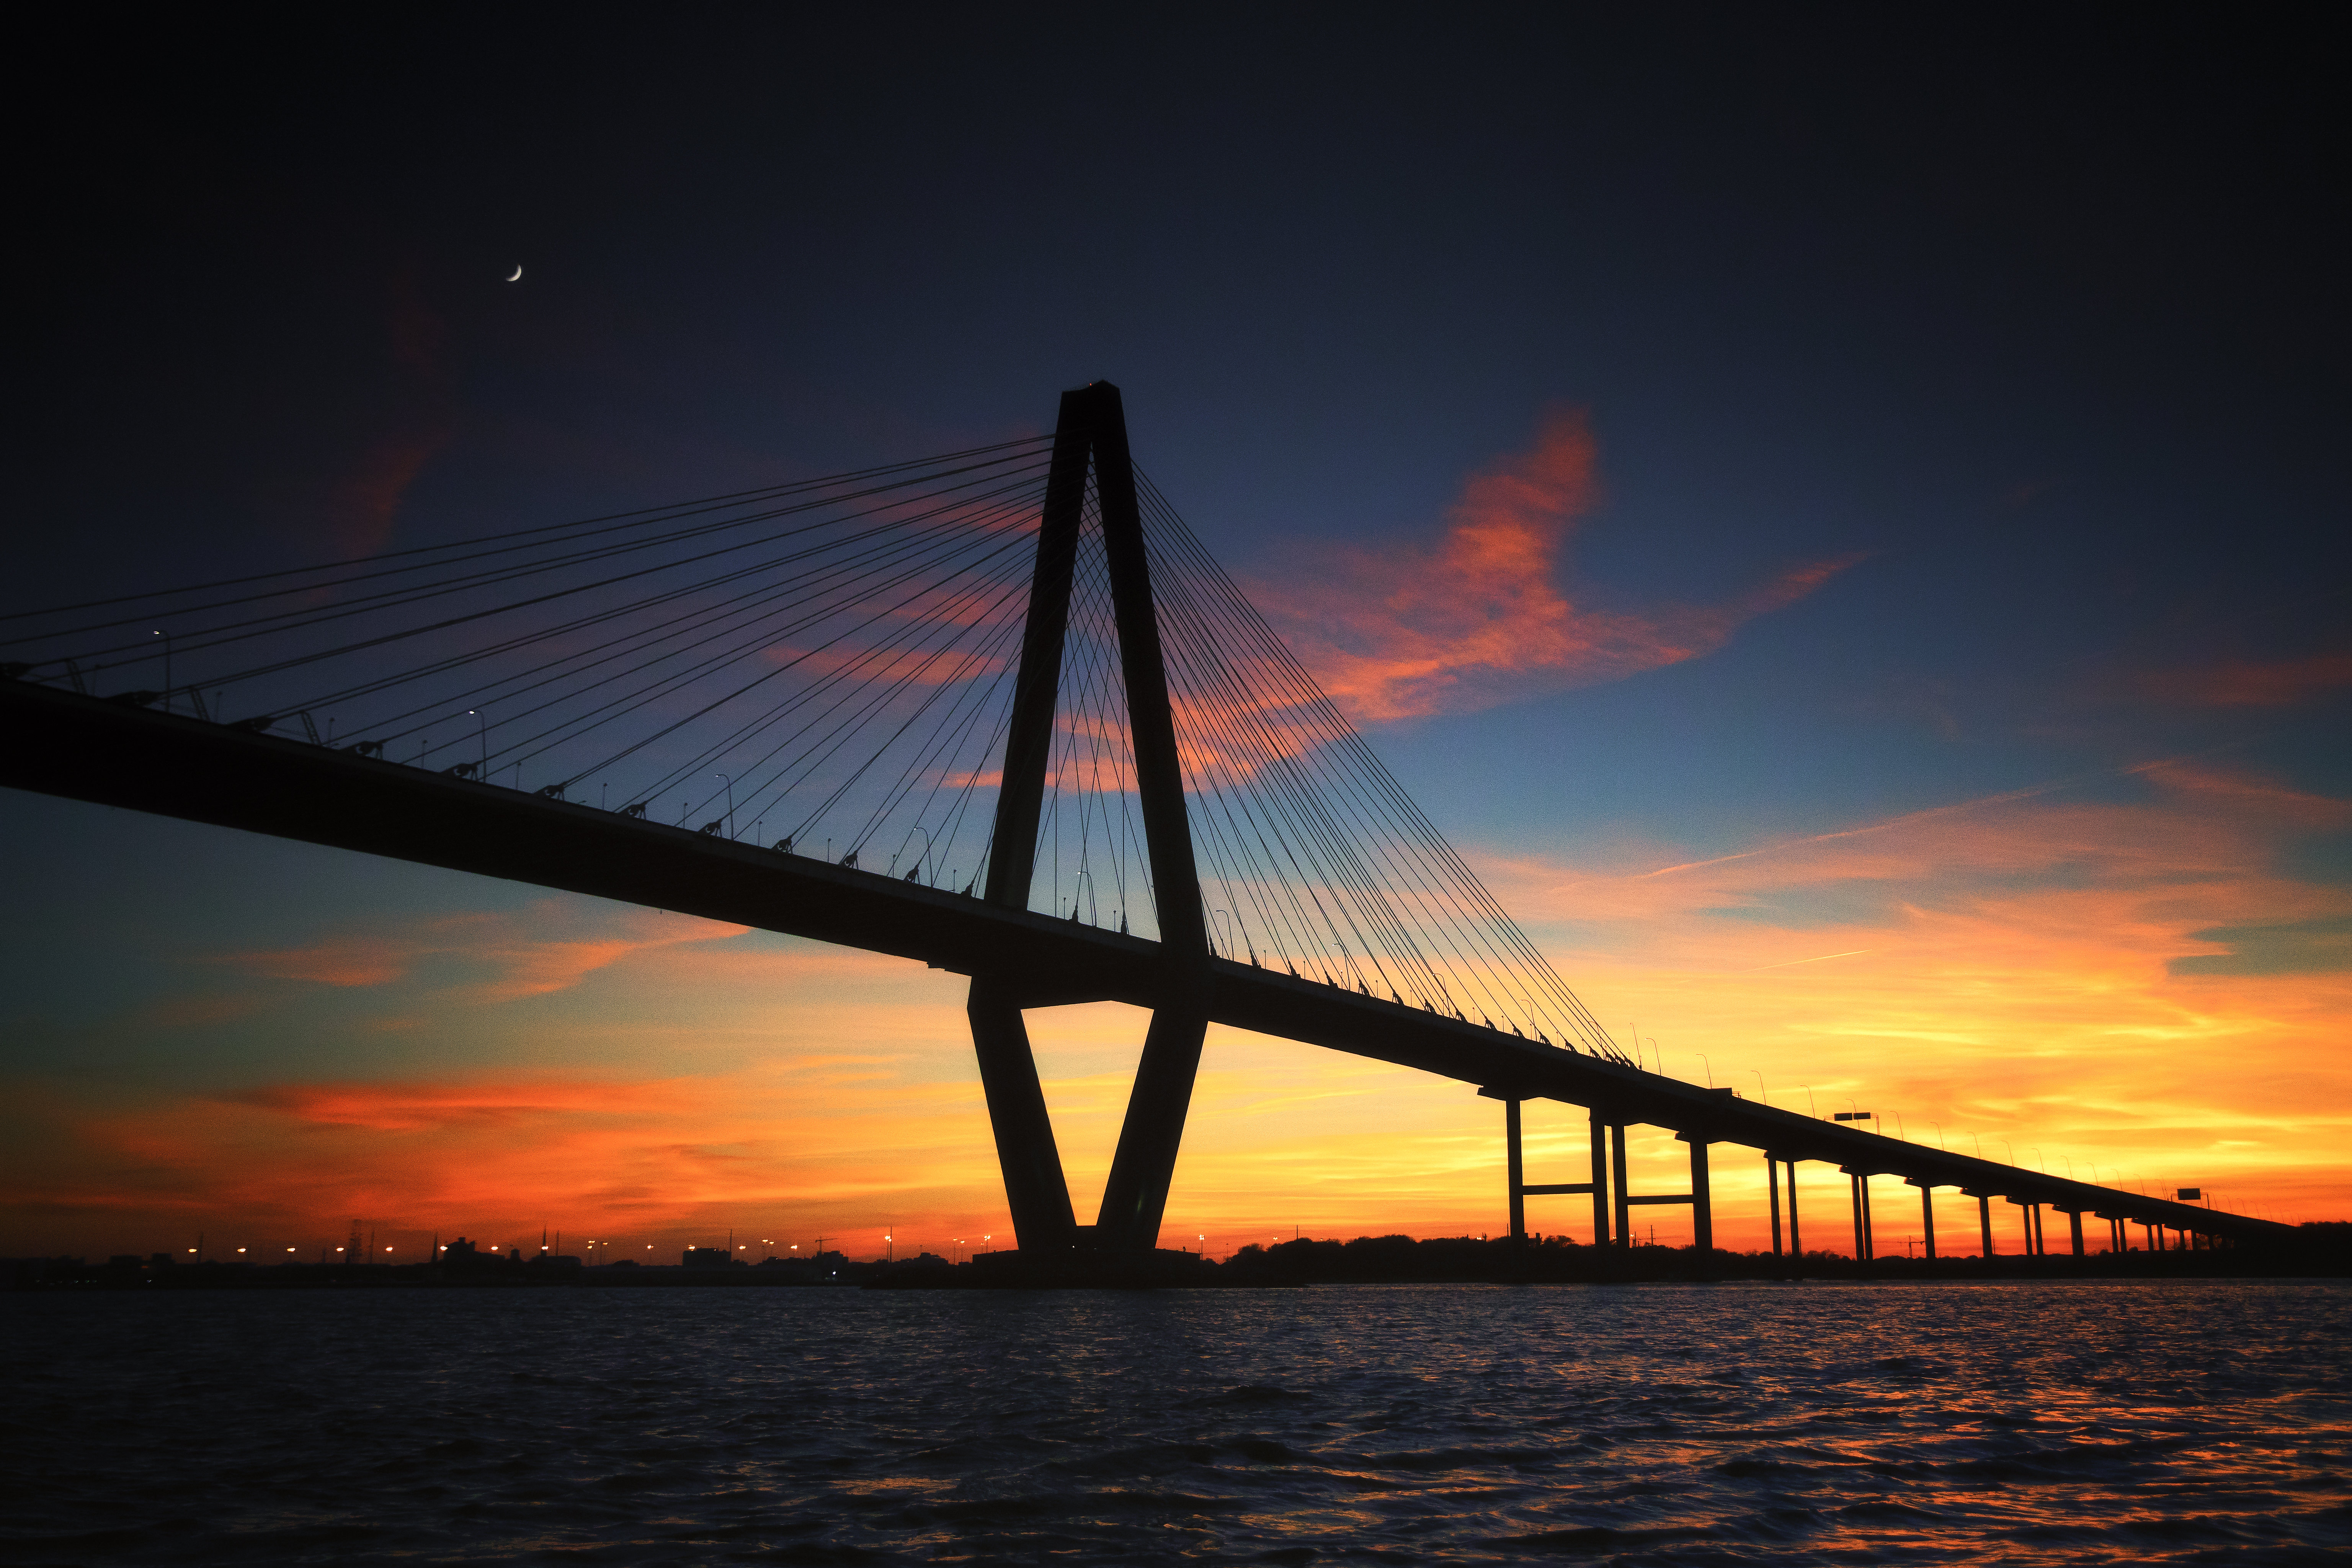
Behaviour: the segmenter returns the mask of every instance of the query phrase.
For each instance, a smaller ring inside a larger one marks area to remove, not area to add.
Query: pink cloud
[[[2142,677],[2138,684],[2144,694],[2161,701],[2200,707],[2287,707],[2352,685],[2352,654],[2334,653],[2263,663],[2234,658],[2209,668],[2152,672]]]
[[[1576,523],[1598,506],[1597,447],[1581,411],[1555,410],[1544,416],[1533,447],[1472,476],[1447,513],[1446,531],[1436,543],[1339,551],[1335,561],[1252,584],[1252,595],[1339,704],[1359,719],[1376,721],[1481,710],[1549,690],[1604,682],[1713,653],[1746,621],[1801,599],[1860,558],[1840,557],[1793,568],[1729,601],[1713,605],[1662,605],[1634,611],[1604,610],[1570,597],[1557,579]]]

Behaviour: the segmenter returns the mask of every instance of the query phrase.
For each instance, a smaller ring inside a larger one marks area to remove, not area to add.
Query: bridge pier
[[[1786,1162],[1788,1186],[1788,1207],[1790,1257],[1801,1260],[1803,1255],[1800,1228],[1796,1170],[1798,1162],[1792,1160]]]
[[[1510,1235],[1516,1243],[1527,1240],[1524,1198],[1532,1195],[1592,1194],[1596,1226],[1594,1246],[1606,1246],[1608,1239],[1606,1173],[1604,1168],[1604,1125],[1596,1110],[1591,1122],[1593,1140],[1591,1160],[1593,1181],[1575,1184],[1528,1184],[1524,1175],[1522,1100],[1507,1092],[1484,1088],[1480,1094],[1503,1100],[1506,1112],[1507,1163]]]
[[[1874,1260],[1874,1242],[1868,1173],[1848,1167],[1853,1217],[1855,1257],[1857,1261],[1865,1262]]]
[[[1772,1254],[1776,1258],[1783,1256],[1779,1173],[1780,1163],[1769,1151],[1765,1155],[1768,1181],[1768,1191]]]
[[[1517,1097],[1505,1099],[1509,1235],[1514,1242],[1525,1241],[1524,1168],[1522,1150],[1522,1123],[1521,1102]]]
[[[1615,1234],[1618,1247],[1630,1252],[1632,1246],[1630,1210],[1632,1201],[1628,1190],[1627,1126],[1622,1121],[1611,1123],[1612,1159],[1615,1215]]]
[[[2079,1258],[2087,1255],[2081,1210],[2065,1211],[2069,1216],[2071,1231],[2071,1255]]]
[[[1688,1141],[1690,1160],[1691,1200],[1693,1205],[1695,1243],[1702,1264],[1711,1262],[1713,1249],[1711,1193],[1707,1147],[1704,1133],[1684,1134]]]
[[[1610,1184],[1607,1164],[1607,1142],[1606,1124],[1597,1108],[1590,1112],[1590,1164],[1593,1229],[1593,1244],[1596,1248],[1607,1246],[1611,1242]]]
[[[1934,1215],[1932,1201],[1932,1184],[1924,1181],[1916,1181],[1910,1184],[1918,1186],[1921,1199],[1925,1258],[1931,1261],[1937,1258]]]

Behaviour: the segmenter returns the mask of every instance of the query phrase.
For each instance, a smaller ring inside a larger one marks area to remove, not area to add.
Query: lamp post
[[[172,710],[172,681],[173,641],[171,634],[166,630],[157,629],[151,635],[163,638],[164,644],[164,679],[163,703],[166,713]]]
[[[1760,1072],[1756,1069],[1750,1069],[1751,1075],[1758,1078],[1759,1089],[1759,1100],[1769,1106],[1769,1095],[1766,1090],[1764,1080]]]
[[[1939,1149],[1948,1150],[1945,1141],[1944,1132],[1940,1121],[1931,1121],[1931,1125],[1937,1131]]]
[[[731,792],[731,777],[724,773],[714,773],[725,783],[728,805],[727,823],[729,838],[731,842],[735,837],[732,819],[733,812]]]
[[[1818,1112],[1817,1102],[1814,1098],[1812,1089],[1810,1085],[1803,1086],[1808,1096],[1809,1106],[1812,1118],[1818,1120]]]
[[[468,715],[478,717],[478,738],[480,749],[480,760],[478,765],[478,775],[483,783],[488,782],[487,761],[487,719],[479,710],[468,710]]]
[[[1714,1087],[1712,1083],[1711,1060],[1706,1052],[1694,1052],[1701,1056],[1702,1061],[1705,1068],[1707,1086],[1711,1090]]]

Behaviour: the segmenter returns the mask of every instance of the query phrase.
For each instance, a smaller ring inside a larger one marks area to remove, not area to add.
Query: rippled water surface
[[[740,1289],[22,1295],[6,1299],[10,1505],[0,1535],[15,1563],[684,1563],[1507,1561],[1546,1556],[1634,1563],[2342,1563],[2352,1559],[2352,1289],[2336,1283],[1832,1284],[1040,1294]]]

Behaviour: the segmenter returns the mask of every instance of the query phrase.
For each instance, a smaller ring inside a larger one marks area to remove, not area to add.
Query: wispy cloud
[[[2210,666],[2147,672],[2137,681],[2141,694],[2163,702],[2197,707],[2223,708],[2243,707],[2281,708],[2292,706],[2352,686],[2352,653],[2328,653],[2275,661],[2226,660]]]
[[[743,928],[642,910],[612,912],[584,929],[578,908],[565,900],[541,900],[518,912],[451,915],[367,931],[340,933],[300,947],[223,954],[222,962],[252,975],[352,988],[381,986],[409,977],[431,959],[448,959],[489,971],[489,977],[467,983],[462,989],[478,1001],[505,1001],[569,989],[587,976],[641,952],[736,936]]]
[[[1567,546],[1578,523],[1600,503],[1596,444],[1581,411],[1556,409],[1544,416],[1533,446],[1472,476],[1447,513],[1444,533],[1433,543],[1337,550],[1307,568],[1253,583],[1250,592],[1335,699],[1359,720],[1381,721],[1484,709],[1546,691],[1612,680],[1713,653],[1746,621],[1801,599],[1861,558],[1847,555],[1797,566],[1724,603],[1609,610],[1564,587]]]

